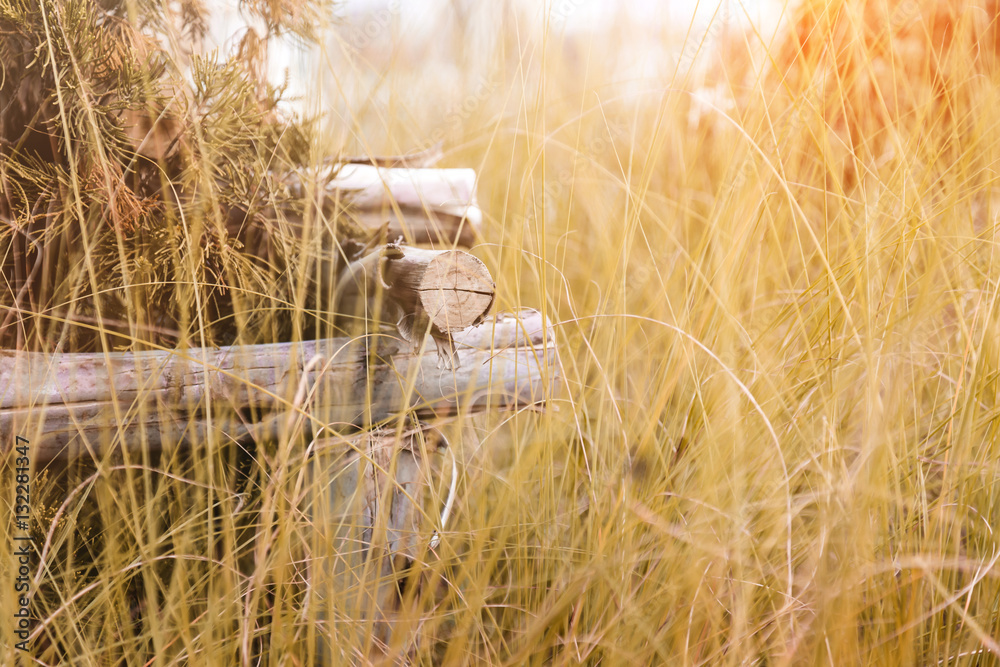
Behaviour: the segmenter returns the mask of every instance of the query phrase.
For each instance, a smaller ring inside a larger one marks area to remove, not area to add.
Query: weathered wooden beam
[[[295,172],[283,175],[282,180],[294,197],[304,198],[313,197],[324,210],[333,209],[336,214],[347,214],[364,227],[380,229],[388,222],[389,241],[401,237],[408,243],[466,247],[473,245],[482,223],[482,212],[478,205],[475,192],[476,174],[473,169],[461,168],[438,169],[434,168],[384,167],[366,164],[339,164],[312,172]]]
[[[0,350],[0,447],[9,448],[16,434],[29,439],[35,459],[43,461],[91,452],[97,455],[111,448],[162,450],[186,442],[197,442],[214,432],[239,437],[275,438],[290,428],[367,427],[411,410],[420,416],[520,406],[545,400],[559,373],[552,333],[535,310],[501,315],[454,335],[456,367],[443,369],[434,351],[417,350],[391,333],[378,332],[359,337],[264,345],[102,354],[30,353]]]
[[[438,529],[446,527],[447,498],[435,498],[434,487],[442,491],[448,487],[432,479],[437,466],[426,457],[436,457],[443,439],[433,443],[423,439],[424,433],[409,431],[398,437],[394,429],[374,430],[349,439],[324,437],[312,442],[310,497],[304,508],[320,535],[312,555],[311,584],[321,605],[319,619],[337,619],[337,631],[321,634],[318,649],[326,665],[336,656],[339,642],[349,632],[363,639],[367,624],[372,624],[371,650],[376,654],[388,644],[394,614],[398,606],[399,579],[404,576],[406,562],[423,557],[426,549],[434,547]],[[453,465],[449,472],[453,488],[456,471]]]

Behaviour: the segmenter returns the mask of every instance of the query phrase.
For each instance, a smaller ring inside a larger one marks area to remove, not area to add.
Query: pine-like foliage
[[[159,344],[253,342],[287,336],[292,329],[288,312],[296,290],[286,271],[296,252],[284,220],[289,214],[299,221],[312,214],[276,187],[281,173],[309,161],[311,139],[307,124],[284,119],[276,106],[281,94],[262,77],[268,38],[289,33],[308,40],[322,2],[247,2],[243,9],[262,18],[268,33],[247,32],[233,58],[195,55],[193,48],[206,34],[207,14],[200,0],[176,3],[141,0],[0,0],[0,61],[5,65],[0,90],[0,251],[4,282],[0,290],[0,348],[77,350],[133,347],[142,340]]]

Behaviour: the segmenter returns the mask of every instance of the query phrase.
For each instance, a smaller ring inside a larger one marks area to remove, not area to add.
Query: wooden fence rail
[[[430,341],[419,350],[392,333],[379,333],[353,339],[341,338],[294,343],[162,351],[79,354],[0,351],[0,446],[9,447],[17,434],[30,440],[35,460],[46,461],[87,452],[98,455],[111,447],[158,450],[205,437],[213,429],[234,438],[248,435],[276,437],[286,428],[365,427],[413,410],[418,417],[525,405],[543,400],[557,380],[558,368],[553,334],[536,310],[497,315],[477,326],[454,334],[455,356],[453,367],[443,363]]]

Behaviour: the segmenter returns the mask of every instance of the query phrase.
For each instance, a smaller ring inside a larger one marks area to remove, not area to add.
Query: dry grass
[[[448,165],[477,167],[487,226],[479,253],[498,279],[499,308],[536,306],[557,322],[565,378],[548,411],[458,419],[441,426],[459,450],[459,503],[439,548],[413,564],[388,651],[389,660],[424,664],[664,664],[991,665],[1000,662],[1000,443],[1000,308],[1000,248],[997,237],[1000,82],[993,45],[997,9],[906,0],[880,3],[817,2],[795,22],[797,39],[727,32],[723,65],[702,66],[713,50],[642,81],[622,80],[619,55],[635,36],[627,22],[609,22],[593,39],[571,35],[526,13],[486,10],[441,29],[435,40],[447,56],[462,45],[472,53],[456,62],[458,88],[426,62],[370,44],[344,66],[345,53],[360,44],[346,32],[318,58],[339,77],[322,102],[334,115],[328,140],[350,153],[407,151],[428,137],[445,140]],[[72,491],[54,524],[50,509],[38,516],[50,553],[37,598],[36,664],[302,664],[312,657],[319,606],[304,581],[328,549],[303,507],[313,487],[300,446],[283,442],[259,449],[245,478],[235,473],[237,450],[220,439],[190,457],[135,462],[45,487],[50,505]],[[339,617],[328,626],[343,661],[373,657],[373,624]],[[479,48],[465,40],[486,24],[500,35]],[[389,21],[378,39],[398,39],[399,23]],[[713,88],[723,93],[712,106],[702,103]],[[4,595],[0,617],[14,613]]]

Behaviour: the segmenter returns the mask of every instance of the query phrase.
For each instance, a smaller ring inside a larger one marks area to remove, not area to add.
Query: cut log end
[[[422,328],[429,325],[432,335],[446,336],[482,322],[492,307],[495,287],[492,277],[485,265],[476,257],[460,250],[431,250],[390,244],[383,253],[384,261],[380,270],[383,284],[390,298],[403,314],[402,320]]]
[[[494,298],[494,284],[487,268],[477,257],[461,251],[444,251],[431,259],[423,275],[418,291],[421,304],[432,323],[444,334],[463,330],[481,322],[490,311]]]

